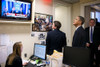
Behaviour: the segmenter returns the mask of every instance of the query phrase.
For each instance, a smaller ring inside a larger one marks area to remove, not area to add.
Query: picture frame
[[[32,31],[43,31],[41,32],[51,31],[52,29],[53,17],[52,15],[45,14],[39,13],[35,13],[34,24],[32,24]]]

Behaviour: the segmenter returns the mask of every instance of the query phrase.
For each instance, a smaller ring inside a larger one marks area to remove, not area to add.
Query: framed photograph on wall
[[[38,39],[41,40],[45,40],[45,36],[46,37],[44,33],[40,33],[38,36]]]
[[[51,31],[52,29],[53,16],[51,15],[43,14],[39,13],[35,13],[34,24],[32,24],[32,31]]]

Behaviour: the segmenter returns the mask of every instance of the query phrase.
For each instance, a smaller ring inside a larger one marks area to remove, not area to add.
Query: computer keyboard
[[[35,64],[33,64],[29,62],[25,67],[37,67],[37,65]]]

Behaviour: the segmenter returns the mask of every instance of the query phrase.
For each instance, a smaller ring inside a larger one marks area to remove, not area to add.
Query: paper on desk
[[[26,60],[22,60],[23,65],[24,63],[28,63],[30,61]]]
[[[33,64],[36,64],[36,61],[29,61]]]
[[[53,53],[49,58],[50,62],[50,66],[48,67],[62,67],[62,61],[63,53],[59,52],[58,53],[55,49]]]
[[[59,58],[63,57],[63,53],[57,52],[55,49],[53,53],[51,56],[51,57],[55,58]]]

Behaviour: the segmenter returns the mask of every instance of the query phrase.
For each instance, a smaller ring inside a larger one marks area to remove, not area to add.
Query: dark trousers
[[[93,45],[96,45],[92,43],[90,45],[92,46],[89,47],[91,51],[91,67],[100,67],[99,66],[99,61],[98,63],[99,59],[98,61],[99,56],[98,52],[98,48]],[[94,60],[96,64],[95,66],[94,65]],[[96,60],[94,57],[95,54]]]
[[[96,57],[96,65],[99,67],[100,61],[100,50],[99,50]]]

